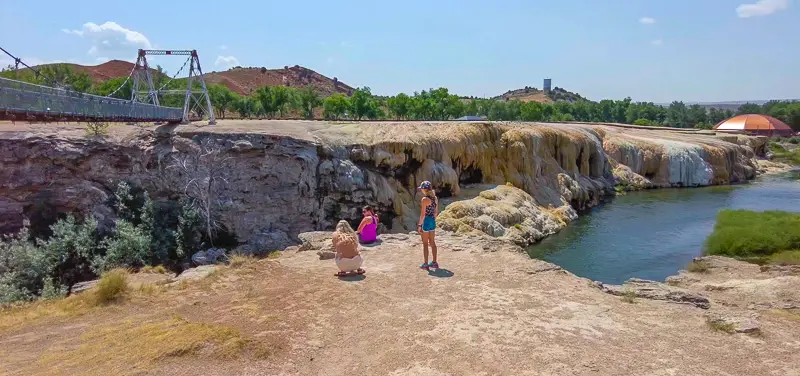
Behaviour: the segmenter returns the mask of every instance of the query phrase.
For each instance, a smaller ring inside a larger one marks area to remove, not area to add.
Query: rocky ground
[[[573,275],[552,264],[531,259],[509,242],[483,237],[438,233],[440,270],[428,272],[416,268],[421,261],[420,240],[416,235],[382,235],[380,244],[364,249],[366,276],[341,279],[334,277],[335,263],[324,255],[330,246],[330,233],[303,233],[304,246],[289,248],[276,258],[195,274],[188,283],[177,281],[154,295],[132,295],[126,302],[74,315],[38,317],[28,310],[5,313],[3,319],[16,324],[0,326],[0,375],[66,374],[239,375],[334,375],[347,374],[398,375],[797,375],[800,371],[800,270],[776,267],[762,270],[757,266],[718,257],[705,258],[703,272],[684,272],[663,284],[636,280],[623,286],[606,286]],[[182,325],[161,337],[148,337],[148,346],[157,349],[187,336],[187,325],[225,326],[249,343],[236,353],[218,353],[208,341],[188,350],[179,348],[154,354],[131,348],[148,334],[136,328],[150,328],[166,320],[175,320]]]

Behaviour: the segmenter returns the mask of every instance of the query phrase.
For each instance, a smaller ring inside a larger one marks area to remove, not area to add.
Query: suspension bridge
[[[39,122],[85,122],[89,121],[134,123],[139,122],[170,123],[186,123],[206,115],[210,125],[215,124],[215,117],[196,50],[146,50],[140,49],[134,66],[124,82],[107,96],[93,95],[72,90],[69,86],[57,83],[51,87],[0,77],[0,120]],[[152,71],[147,62],[147,56],[187,56],[186,61],[178,72],[160,87],[155,88]],[[165,88],[188,66],[187,89],[169,90]],[[159,98],[167,95],[180,95],[184,97],[184,104],[183,108],[162,106]],[[20,65],[32,71],[37,78],[44,74],[1,47],[2,51],[14,60],[14,70],[20,69]],[[132,88],[130,100],[112,97],[130,83]],[[199,88],[195,89],[194,81],[199,83]],[[56,82],[49,78],[47,82]]]

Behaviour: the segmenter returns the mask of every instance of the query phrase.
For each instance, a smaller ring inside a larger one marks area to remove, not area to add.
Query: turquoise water
[[[796,172],[790,175],[760,179],[746,185],[682,189],[653,190],[629,193],[586,213],[560,232],[527,249],[530,255],[558,265],[579,276],[608,283],[619,284],[632,277],[662,281],[687,265],[693,258],[702,254],[703,242],[713,229],[717,212],[724,208],[759,210],[782,210],[800,212],[800,183]]]

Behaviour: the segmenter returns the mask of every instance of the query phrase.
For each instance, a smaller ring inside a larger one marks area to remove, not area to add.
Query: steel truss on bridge
[[[45,121],[81,121],[148,122],[188,123],[193,112],[208,115],[210,125],[215,124],[215,116],[203,75],[196,50],[139,50],[138,58],[133,69],[123,84],[106,97],[77,92],[66,88],[54,88],[0,77],[0,120]],[[187,60],[178,72],[160,88],[156,89],[153,84],[151,72],[146,59],[147,55],[169,55],[188,56]],[[177,76],[189,63],[189,72],[186,90],[164,90],[168,83]],[[159,95],[180,94],[185,96],[183,108],[160,106]],[[121,99],[112,97],[132,79],[131,100]],[[16,60],[17,66],[21,63],[39,76],[40,72],[29,66],[6,51],[1,50]],[[196,79],[200,82],[201,90],[193,90],[193,83]]]
[[[149,50],[139,49],[136,63],[131,75],[133,79],[132,101],[151,104],[159,106],[159,95],[180,94],[185,95],[183,111],[183,122],[189,123],[189,116],[192,111],[199,112],[201,111],[209,117],[209,125],[215,125],[215,116],[196,50]],[[187,60],[173,78],[177,76],[189,63],[189,67],[186,90],[164,90],[171,79],[158,88],[154,86],[151,73],[147,60],[147,55],[156,56],[188,56]],[[201,86],[201,90],[193,90],[193,80],[198,80]]]

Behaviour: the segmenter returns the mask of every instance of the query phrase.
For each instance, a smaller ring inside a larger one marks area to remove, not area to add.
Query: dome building
[[[785,123],[773,117],[759,114],[745,114],[732,117],[719,123],[713,127],[714,130],[719,131],[743,132],[744,133],[769,136],[776,135],[787,136],[793,133],[792,129]]]

